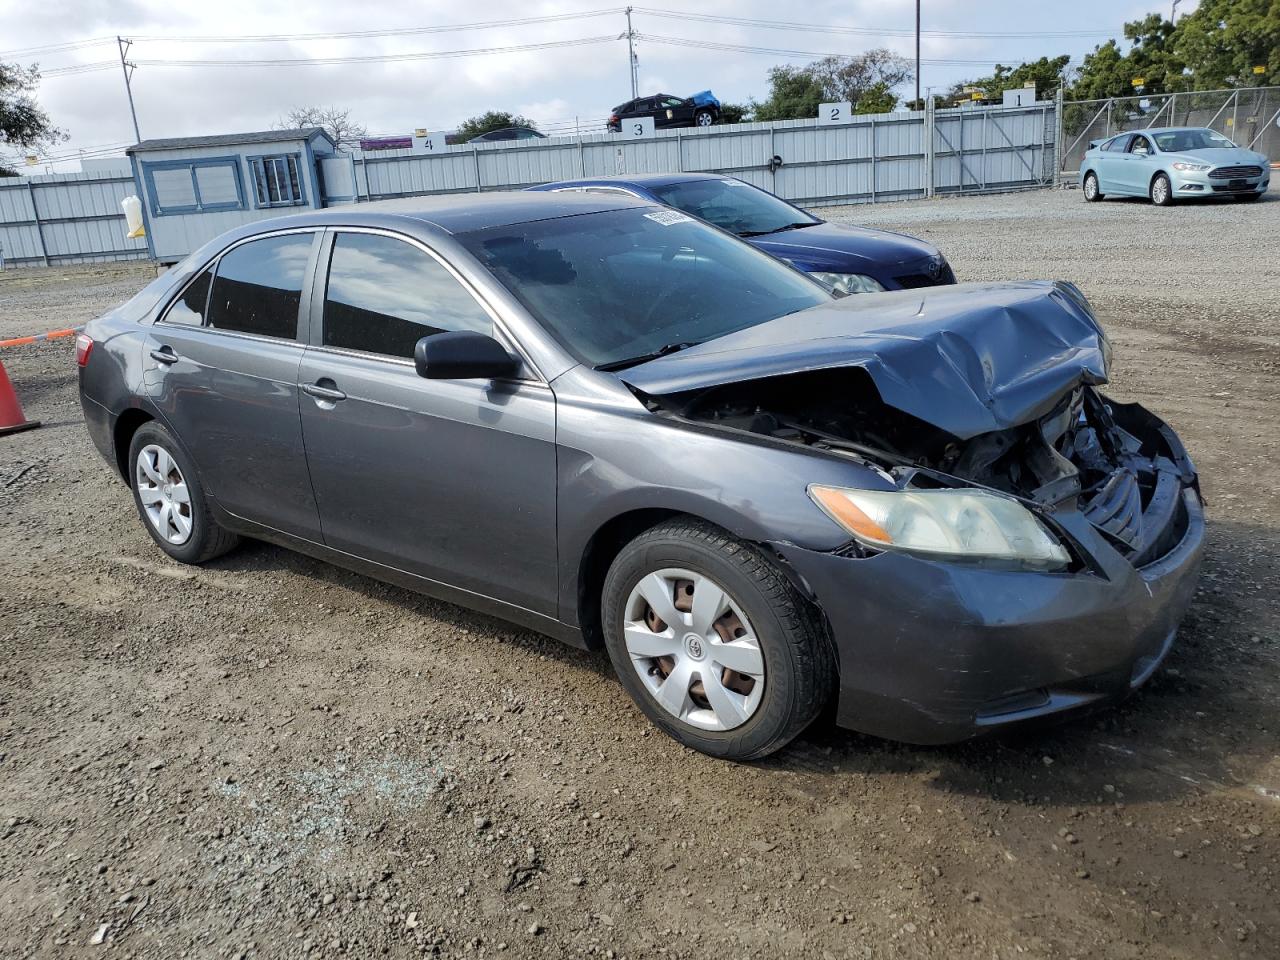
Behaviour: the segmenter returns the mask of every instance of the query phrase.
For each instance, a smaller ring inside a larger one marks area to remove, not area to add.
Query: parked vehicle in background
[[[762,189],[736,178],[703,173],[681,173],[604,177],[562,181],[526,188],[534,191],[585,192],[631,196],[676,208],[731,232],[845,294],[873,292],[951,284],[957,280],[945,257],[929,243],[901,234],[824,221]]]
[[[611,131],[619,132],[623,121],[636,118],[653,117],[655,129],[686,127],[709,127],[721,118],[721,103],[708,89],[687,98],[664,94],[655,94],[637,98],[613,108],[606,127]]]
[[[521,140],[544,139],[545,135],[536,130],[526,127],[510,127],[489,131],[471,138],[468,142],[472,143],[479,142],[487,142]]]
[[[1213,129],[1189,127],[1145,129],[1123,133],[1105,140],[1093,142],[1083,157],[1079,176],[1083,195],[1088,202],[1098,201],[1109,195],[1149,197],[1155,205],[1166,206],[1179,200],[1229,196],[1244,201],[1255,200],[1268,190],[1270,178],[1269,160],[1266,155],[1240,147]]]
[[[1043,282],[957,286],[845,299],[745,242],[682,212],[621,196],[496,193],[418,198],[253,222],[207,244],[119,308],[89,323],[76,342],[82,406],[93,443],[131,487],[141,524],[171,559],[200,564],[232,549],[239,535],[261,538],[587,646],[606,648],[622,684],[653,723],[689,747],[738,760],[768,755],[798,735],[835,694],[840,724],[920,744],[944,742],[1121,698],[1147,681],[1165,656],[1195,590],[1205,528],[1196,472],[1174,432],[1144,408],[1103,397],[1110,347],[1081,292],[1071,285]]]

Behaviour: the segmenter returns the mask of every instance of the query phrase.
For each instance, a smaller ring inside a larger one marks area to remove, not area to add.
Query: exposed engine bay
[[[1197,485],[1194,469],[1172,431],[1142,407],[1109,402],[1091,386],[1079,386],[1066,393],[1048,414],[1032,422],[963,440],[884,403],[870,377],[859,367],[843,367],[733,383],[645,400],[652,410],[854,458],[879,468],[901,486],[982,486],[1013,495],[1044,509],[1077,503],[1092,523],[1138,563],[1155,558],[1180,535],[1178,519],[1183,488]]]

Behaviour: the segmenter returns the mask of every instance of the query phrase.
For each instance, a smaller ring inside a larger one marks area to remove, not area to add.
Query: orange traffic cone
[[[38,427],[41,422],[26,420],[20,403],[5,370],[2,362],[0,362],[0,436]]]

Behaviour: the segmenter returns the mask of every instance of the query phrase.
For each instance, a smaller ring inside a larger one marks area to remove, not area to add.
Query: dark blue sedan
[[[736,178],[704,173],[674,173],[592,178],[551,183],[529,188],[536,191],[611,193],[627,195],[673,207],[729,231],[846,294],[917,288],[956,283],[955,275],[943,255],[929,243],[902,234],[826,222],[768,192]]]

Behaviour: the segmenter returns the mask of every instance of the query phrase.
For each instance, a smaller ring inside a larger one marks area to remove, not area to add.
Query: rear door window
[[[1123,152],[1130,138],[1128,134],[1115,137],[1105,143],[1102,149],[1108,152]]]
[[[181,296],[171,304],[163,319],[167,323],[195,326],[203,326],[213,272],[211,267],[201,273],[196,279],[191,282]]]
[[[473,295],[438,260],[406,241],[384,235],[340,232],[335,236],[323,309],[323,345],[401,358],[412,358],[417,340],[430,334],[467,330],[493,335],[492,319]]]
[[[314,235],[308,232],[267,237],[236,246],[222,256],[218,263],[208,309],[207,323],[210,327],[249,334],[293,340],[297,339],[300,302]]]

